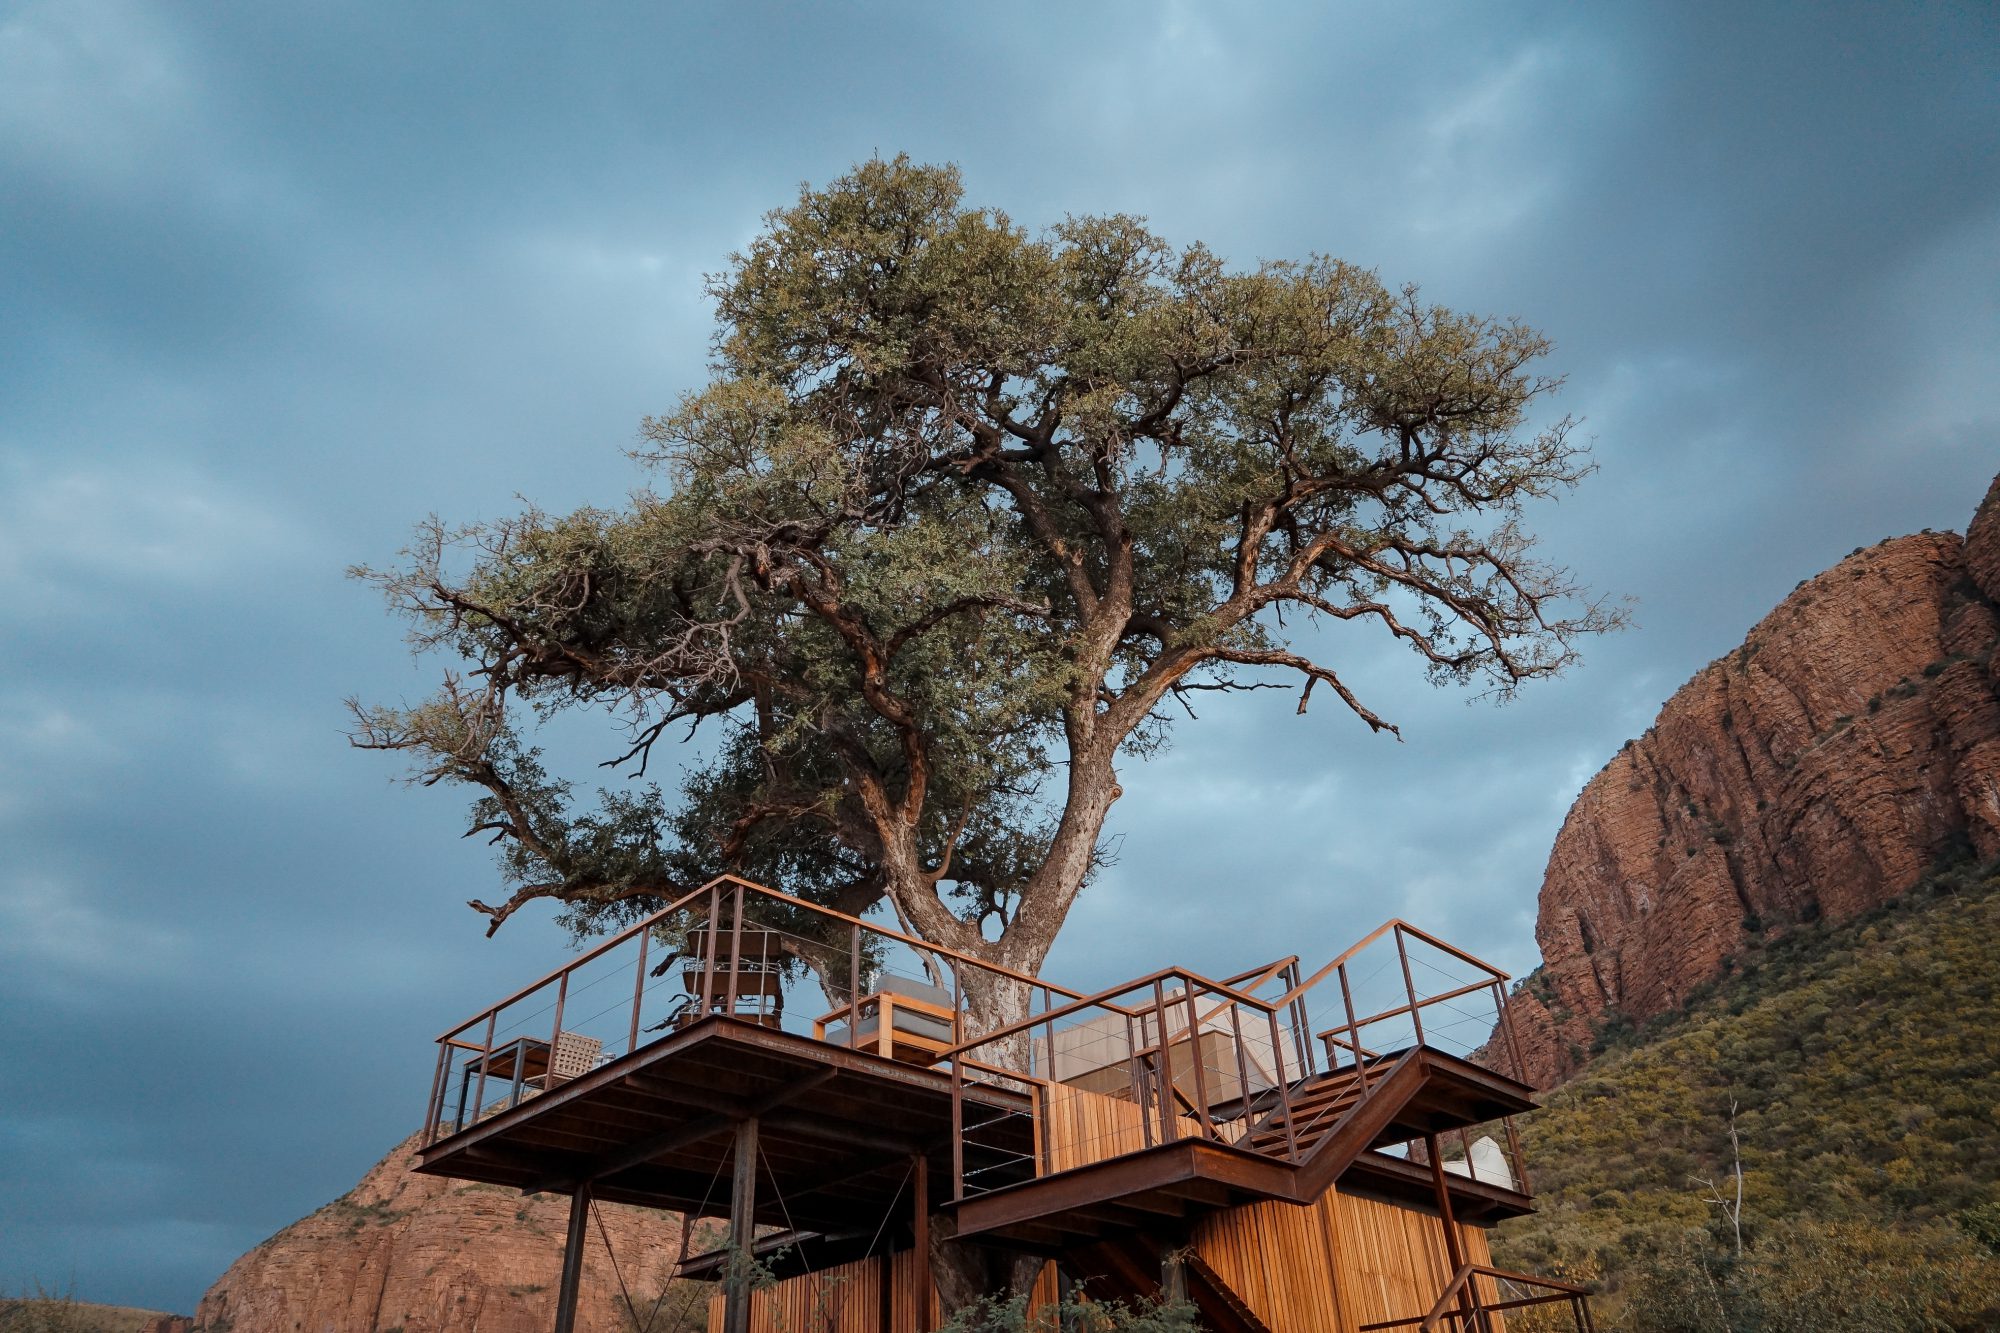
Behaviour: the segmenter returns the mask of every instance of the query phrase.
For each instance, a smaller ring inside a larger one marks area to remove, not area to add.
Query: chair
[[[958,1027],[951,993],[942,987],[884,973],[878,980],[875,992],[820,1016],[814,1023],[814,1038],[833,1044],[868,1049],[881,1056],[927,1065],[957,1042]]]
[[[714,1013],[773,1028],[783,1027],[785,951],[779,931],[746,924],[739,930],[727,927],[717,930],[715,944],[717,955],[711,967],[707,957],[708,937],[705,931],[694,932],[690,940],[690,954],[682,962],[682,980],[689,1001],[675,1018],[675,1026],[684,1026]],[[702,1003],[705,985],[708,991],[706,1007]]]
[[[569,1031],[558,1033],[549,1058],[547,1073],[533,1081],[539,1089],[545,1091],[590,1072],[599,1064],[603,1049],[602,1040]]]

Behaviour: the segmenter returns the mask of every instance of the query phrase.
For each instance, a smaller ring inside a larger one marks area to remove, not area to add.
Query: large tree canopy
[[[1548,342],[1521,324],[1454,313],[1328,257],[1234,271],[1199,244],[1176,252],[1131,216],[1074,218],[1036,234],[964,201],[957,170],[875,160],[782,210],[710,286],[720,320],[712,382],[642,428],[640,458],[658,480],[617,511],[537,512],[461,530],[430,521],[399,569],[365,572],[412,621],[416,646],[462,657],[432,700],[409,709],[358,708],[357,743],[412,752],[418,778],[475,788],[472,830],[498,840],[512,896],[485,911],[493,929],[526,902],[557,899],[580,930],[621,921],[727,868],[856,912],[887,898],[923,937],[1022,969],[1036,968],[1095,864],[1121,758],[1157,745],[1190,693],[1296,680],[1301,712],[1317,686],[1376,730],[1391,730],[1294,631],[1323,619],[1369,623],[1402,642],[1436,680],[1484,682],[1503,694],[1571,663],[1577,638],[1618,618],[1533,554],[1520,507],[1574,484],[1589,468],[1566,420],[1533,432],[1525,409],[1554,385],[1530,369]],[[542,765],[533,729],[574,709],[609,715],[616,781],[592,799]],[[645,776],[661,740],[679,743],[683,725],[718,729],[675,793]]]

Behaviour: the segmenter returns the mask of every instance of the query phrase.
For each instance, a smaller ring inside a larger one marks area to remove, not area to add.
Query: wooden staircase
[[[1163,1251],[1136,1237],[1127,1236],[1104,1241],[1079,1252],[1073,1260],[1085,1295],[1095,1300],[1148,1301],[1163,1295]],[[1269,1327],[1213,1267],[1190,1249],[1178,1250],[1189,1301],[1195,1306],[1203,1327],[1211,1333],[1272,1333]]]
[[[1294,1142],[1300,1159],[1306,1159],[1337,1128],[1364,1096],[1364,1074],[1370,1085],[1381,1078],[1390,1061],[1378,1057],[1361,1066],[1315,1075],[1290,1087],[1288,1101],[1271,1109],[1237,1141],[1238,1146],[1270,1156],[1289,1158]]]
[[[1440,1075],[1434,1053],[1414,1047],[1367,1063],[1364,1080],[1354,1067],[1301,1080],[1235,1140],[1194,1135],[1005,1186],[954,1203],[960,1235],[989,1235],[993,1240],[1053,1254],[1128,1232],[1147,1232],[1166,1222],[1184,1223],[1201,1213],[1267,1198],[1302,1204],[1318,1199],[1360,1156],[1383,1143],[1424,1131],[1404,1123],[1420,1113]]]

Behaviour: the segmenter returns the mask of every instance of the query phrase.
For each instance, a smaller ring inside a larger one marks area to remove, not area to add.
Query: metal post
[[[1295,1047],[1299,1050],[1301,1063],[1308,1075],[1316,1073],[1315,1060],[1310,1039],[1310,1026],[1302,994],[1295,994],[1289,1005],[1292,1017]],[[1295,962],[1287,965],[1289,991],[1296,992],[1300,984],[1299,965]]]
[[[562,1263],[553,1333],[573,1333],[591,1200],[589,1182],[584,1182],[577,1185],[572,1195]]]
[[[1279,1066],[1277,1079],[1282,1114],[1285,1127],[1288,1159],[1295,1163],[1299,1160],[1295,1126],[1289,1096],[1290,1079],[1284,1067],[1280,1032],[1275,1010],[1267,1012],[1274,1049]]]
[[[731,939],[731,950],[728,975],[729,979],[725,1012],[734,1017],[739,1000],[739,972],[742,960],[741,939],[743,925],[745,890],[738,884],[735,893],[735,908]]]
[[[1194,998],[1194,982],[1183,976],[1182,981],[1189,1020],[1189,1033],[1197,1107],[1197,1118],[1209,1136],[1214,1138],[1213,1123],[1210,1115],[1205,1073],[1206,1061],[1203,1053],[1199,1025],[1200,1020]]]
[[[1521,1194],[1533,1194],[1526,1170],[1524,1159],[1512,1116],[1505,1116],[1502,1121],[1508,1141],[1511,1166],[1515,1179],[1514,1188]]]
[[[558,994],[554,1008],[554,1020],[552,1034],[547,1055],[547,1068],[544,1075],[543,1090],[548,1091],[554,1087],[555,1063],[557,1048],[562,1030],[562,1022],[570,973],[566,969],[559,979]],[[525,1042],[517,1061],[517,1086],[525,1073],[526,1049]]]
[[[1242,1031],[1240,1004],[1232,1001],[1230,1005],[1234,1046],[1238,1077],[1238,1090],[1237,1097],[1240,1113],[1247,1123],[1250,1111],[1250,1100],[1251,1094],[1247,1060]]]
[[[1407,950],[1400,924],[1394,930],[1395,940],[1410,1006],[1410,1013],[1413,1025],[1416,1045],[1421,1047],[1424,1043],[1422,1027]]]
[[[1148,1149],[1154,1145],[1151,1117],[1147,1114],[1146,1103],[1147,1095],[1138,1054],[1140,1047],[1138,1039],[1135,1035],[1133,1017],[1126,1013],[1127,1059],[1135,1104],[1140,1108],[1143,1143]]]
[[[1365,1095],[1368,1089],[1367,1070],[1359,1037],[1359,1029],[1349,979],[1344,962],[1337,970],[1348,1026],[1351,1058],[1355,1064],[1361,1092]]]
[[[930,1327],[930,1264],[928,1158],[920,1153],[913,1158],[913,1212],[912,1216],[914,1258],[912,1288],[913,1316],[911,1326],[917,1333],[927,1333]]]
[[[1154,1021],[1160,1060],[1161,1088],[1159,1107],[1162,1140],[1168,1143],[1179,1138],[1178,1113],[1174,1108],[1175,1094],[1172,1059],[1167,1031],[1163,983],[1156,979],[1153,984],[1155,1002]]]
[[[633,997],[633,1004],[628,1040],[627,1055],[637,1050],[645,985],[649,941],[652,931],[650,927],[641,931]]]
[[[1041,1076],[1053,1082],[1056,1076],[1055,1035],[1052,1019],[1044,1018],[1045,1042],[1045,1067],[1041,1072]],[[1044,1014],[1048,1014],[1055,1008],[1049,988],[1044,984],[1043,993]],[[1030,1057],[1028,1063],[1030,1067],[1026,1072],[1033,1074],[1032,1043],[1030,1042]]]
[[[1426,1133],[1423,1138],[1444,1233],[1448,1261],[1451,1271],[1446,1281],[1454,1279],[1465,1263],[1448,1191],[1439,1144],[1434,1133]],[[1467,1317],[1465,1325],[1469,1328],[1474,1298],[1474,1281],[1469,1279],[1460,1296],[1460,1303]]]
[[[714,970],[719,945],[718,936],[720,908],[720,885],[710,888],[710,900],[707,927],[707,945],[704,959],[702,993],[702,1018],[713,1012],[713,992]]]
[[[962,1201],[964,1197],[965,1171],[964,1165],[963,1078],[961,1057],[955,1050],[951,1058],[951,1088],[953,1195],[954,1201]]]
[[[756,1236],[755,1215],[758,1148],[758,1121],[754,1116],[738,1122],[733,1149],[730,1224],[730,1271],[726,1273],[724,1333],[749,1333],[753,1292],[750,1285],[748,1271]]]
[[[1495,981],[1493,986],[1498,1014],[1498,1022],[1510,1054],[1512,1066],[1512,1076],[1521,1081],[1526,1082],[1526,1072],[1518,1044],[1509,1009],[1501,982]]]
[[[435,1139],[437,1125],[441,1117],[443,1099],[450,1053],[453,1048],[448,1041],[440,1041],[439,1046],[439,1055],[427,1107],[422,1140],[423,1146],[429,1146]]]
[[[489,1012],[489,1018],[483,1044],[484,1049],[480,1061],[480,1072],[474,1096],[473,1119],[476,1123],[484,1107],[483,1095],[487,1074],[487,1067],[490,1063],[497,1020],[497,1010]]]
[[[849,953],[850,969],[849,1003],[847,1018],[848,1048],[854,1049],[858,1047],[859,1005],[861,994],[861,955],[860,926],[850,925],[850,949]]]

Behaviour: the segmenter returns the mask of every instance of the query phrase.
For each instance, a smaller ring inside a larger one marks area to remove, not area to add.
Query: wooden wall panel
[[[1196,1225],[1192,1246],[1275,1333],[1323,1333],[1425,1314],[1448,1283],[1451,1271],[1439,1219],[1418,1209],[1335,1192],[1307,1206],[1265,1201],[1209,1215]],[[790,1280],[757,1297],[752,1333],[879,1333],[881,1261],[867,1260]],[[1065,1170],[1146,1146],[1140,1108],[1129,1101],[1059,1084],[1050,1088],[1044,1126],[1052,1169]],[[913,1285],[921,1275],[930,1298],[932,1327],[938,1319],[935,1295],[913,1252],[894,1256],[894,1315],[889,1333],[913,1333]],[[1490,1263],[1485,1233],[1477,1227],[1460,1226],[1464,1253],[1471,1263]],[[1035,1306],[1056,1298],[1053,1270],[1046,1267],[1033,1295]],[[720,1299],[711,1308],[710,1333],[721,1333]],[[1194,1123],[1183,1116],[1183,1127],[1193,1133]]]
[[[1315,1333],[1424,1314],[1435,1301],[1451,1277],[1442,1231],[1437,1217],[1414,1209],[1332,1192],[1307,1208],[1275,1202],[1248,1205],[1209,1216],[1196,1227],[1194,1249],[1276,1333]],[[1477,1227],[1460,1226],[1464,1253],[1472,1263],[1489,1263],[1485,1233]]]
[[[753,1296],[750,1326],[752,1333],[880,1333],[881,1263],[872,1257],[781,1282]],[[709,1333],[721,1333],[725,1305],[719,1292],[711,1298],[708,1314]],[[895,1333],[909,1333],[900,1326]]]
[[[1132,1101],[1062,1084],[1053,1084],[1047,1088],[1047,1113],[1043,1121],[1052,1170],[1058,1171],[1101,1161],[1114,1156],[1142,1150],[1148,1145],[1143,1110]],[[1181,1137],[1198,1137],[1202,1130],[1197,1118],[1184,1114],[1177,1117]]]

